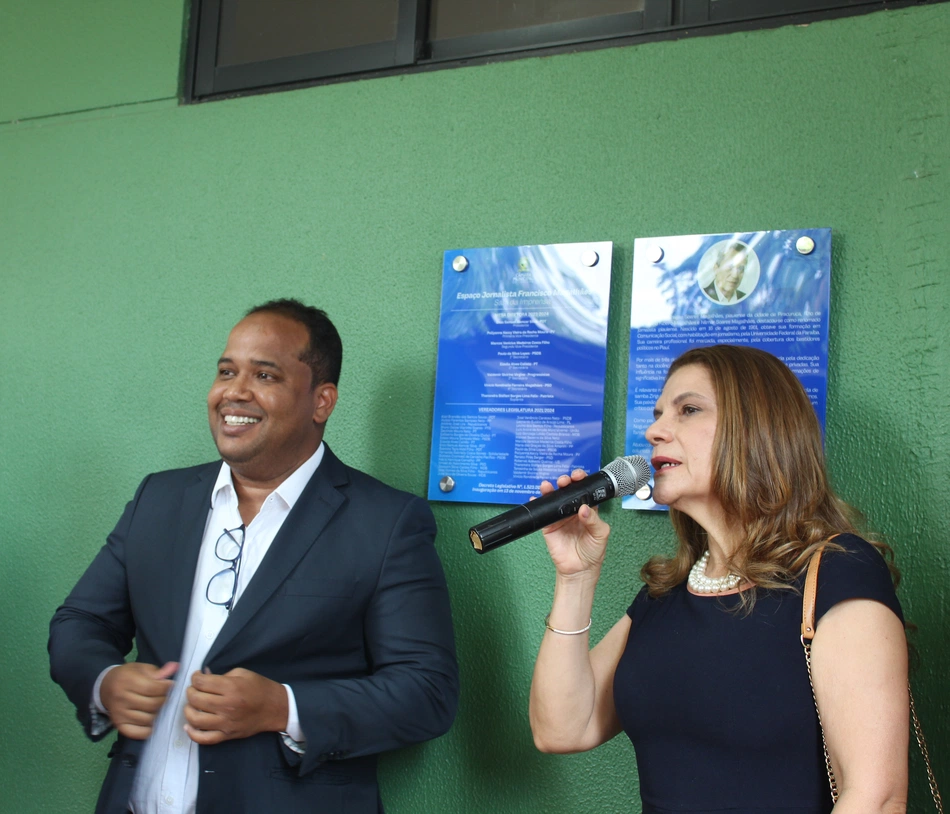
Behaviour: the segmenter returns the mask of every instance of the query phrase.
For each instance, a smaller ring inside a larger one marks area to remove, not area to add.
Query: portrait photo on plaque
[[[440,321],[428,488],[429,500],[508,504],[519,504],[538,494],[538,483],[579,466],[594,472],[600,467],[612,242],[594,242],[450,250],[444,253]]]
[[[634,245],[625,454],[638,454],[650,459],[652,450],[644,435],[653,420],[653,410],[671,362],[690,348],[718,344],[751,345],[777,356],[796,374],[806,391],[824,428],[826,403],[831,259],[831,232],[830,228],[639,238]],[[652,502],[652,480],[635,495],[623,498],[624,509],[666,509]]]

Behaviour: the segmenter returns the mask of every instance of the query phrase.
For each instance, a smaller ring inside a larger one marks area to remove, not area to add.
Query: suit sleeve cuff
[[[280,733],[282,740],[287,747],[298,754],[304,754],[306,746],[306,739],[301,727],[295,697],[292,689],[289,685],[283,684],[287,694],[288,708],[288,718],[285,730]]]
[[[93,688],[92,697],[90,705],[90,715],[91,719],[90,730],[93,737],[97,737],[105,733],[112,728],[113,725],[108,713],[102,702],[100,693],[102,681],[107,674],[118,665],[111,665],[103,670],[97,678]]]

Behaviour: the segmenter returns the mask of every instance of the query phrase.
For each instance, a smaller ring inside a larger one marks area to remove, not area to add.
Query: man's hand
[[[286,729],[289,713],[286,689],[280,684],[243,668],[236,668],[223,675],[194,672],[191,685],[186,691],[187,701],[184,712],[187,723],[185,729],[191,739],[201,745],[212,745],[226,740],[250,737],[261,732],[278,732]]]
[[[144,740],[150,736],[153,723],[173,684],[171,677],[178,669],[178,662],[168,662],[160,668],[150,664],[131,662],[112,668],[104,677],[100,686],[100,699],[112,722],[120,733],[129,739]]]

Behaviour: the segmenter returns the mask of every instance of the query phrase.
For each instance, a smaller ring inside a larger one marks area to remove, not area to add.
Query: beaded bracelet
[[[571,636],[583,634],[591,628],[592,622],[592,618],[590,618],[586,626],[578,630],[571,631],[556,629],[549,624],[550,614],[548,614],[545,618],[544,622],[547,629],[558,634]]]

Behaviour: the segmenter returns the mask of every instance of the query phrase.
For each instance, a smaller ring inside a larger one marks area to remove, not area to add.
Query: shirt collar
[[[309,458],[275,488],[272,494],[276,494],[285,504],[288,510],[294,506],[306,485],[321,463],[325,450],[325,445],[322,441],[313,455]],[[233,497],[236,498],[230,467],[223,460],[212,492],[211,507],[217,508]]]

